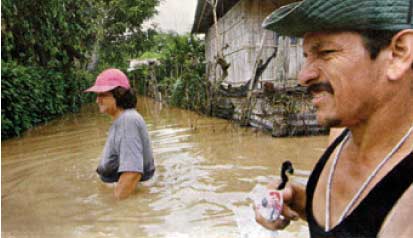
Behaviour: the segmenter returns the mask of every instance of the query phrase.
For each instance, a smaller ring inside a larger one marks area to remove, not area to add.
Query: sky
[[[157,16],[153,17],[148,24],[153,23],[158,24],[159,28],[164,31],[168,31],[172,30],[180,34],[186,33],[191,31],[194,18],[197,0],[161,0],[161,3],[158,9],[159,12]]]

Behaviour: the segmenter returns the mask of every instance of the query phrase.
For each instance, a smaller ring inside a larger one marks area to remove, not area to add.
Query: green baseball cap
[[[303,0],[303,1],[291,3],[280,8],[271,13],[263,22],[263,27],[276,32],[282,35],[302,37],[307,32],[314,32],[334,30],[388,30],[395,31],[413,28],[413,0]]]

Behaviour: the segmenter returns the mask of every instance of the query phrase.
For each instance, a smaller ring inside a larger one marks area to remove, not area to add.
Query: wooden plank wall
[[[265,31],[267,32],[263,52],[261,58],[265,61],[273,52],[278,45],[278,57],[270,63],[267,69],[263,74],[260,80],[264,82],[269,81],[276,83],[278,85],[292,86],[296,84],[295,80],[299,69],[303,61],[301,43],[302,45],[302,39],[293,39],[286,37],[279,37],[276,33],[263,29],[261,25],[266,16],[270,14],[277,6],[269,0],[263,0],[259,1],[251,0],[241,0],[223,17],[218,21],[218,26],[222,36],[220,45],[225,48],[224,55],[226,59],[231,65],[226,83],[231,84],[235,86],[244,84],[250,79],[262,38]],[[216,54],[215,37],[215,26],[211,26],[206,36],[206,57],[207,61],[212,62],[213,58]]]
[[[225,48],[224,51],[224,55],[227,61],[231,63],[227,80],[227,82],[241,82],[245,81],[244,77],[250,73],[249,68],[244,68],[238,66],[241,64],[246,64],[243,52],[245,37],[243,37],[248,30],[244,28],[247,16],[245,10],[245,5],[246,1],[240,1],[223,17],[219,20],[218,25],[219,31],[220,29],[221,39],[220,46]],[[217,53],[216,44],[215,24],[209,30],[206,37],[206,59],[211,63]]]
[[[324,129],[318,126],[312,105],[309,100],[304,98],[301,92],[296,92],[296,96],[289,96],[286,91],[295,92],[297,83],[297,75],[304,61],[302,49],[302,39],[279,36],[275,33],[262,28],[262,23],[265,18],[278,7],[270,0],[241,0],[217,23],[222,36],[220,45],[225,47],[224,56],[231,65],[225,83],[235,87],[246,84],[251,77],[264,32],[266,32],[263,51],[261,57],[264,63],[277,49],[277,57],[272,60],[262,75],[257,85],[256,92],[258,96],[254,105],[250,122],[252,126],[260,127],[270,130],[274,136],[280,136],[325,133]],[[274,103],[270,97],[266,97],[262,87],[267,82],[271,82],[276,90],[272,95],[290,98],[289,104],[293,105],[293,113],[285,113],[292,109],[286,108],[285,102]],[[232,118],[236,120],[240,120],[246,100],[241,97],[230,96],[222,99],[227,104],[234,106]],[[211,63],[216,53],[215,26],[211,26],[206,36],[206,60]]]

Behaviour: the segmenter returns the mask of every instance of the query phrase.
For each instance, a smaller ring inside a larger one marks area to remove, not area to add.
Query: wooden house
[[[298,0],[218,0],[216,12],[218,24],[214,24],[212,6],[205,0],[198,0],[192,34],[205,34],[207,68],[207,72],[216,58],[217,54],[220,49],[223,56],[230,65],[227,76],[222,84],[221,99],[217,106],[223,117],[238,120],[242,120],[245,113],[246,104],[253,104],[248,123],[250,125],[265,128],[272,131],[273,136],[280,136],[304,134],[315,134],[325,131],[317,126],[314,111],[302,88],[297,85],[297,74],[303,62],[302,45],[302,39],[298,38],[280,36],[276,33],[262,28],[262,22],[272,11],[284,5]],[[252,85],[251,81],[257,74],[257,65],[263,65],[263,61],[268,63],[259,75],[257,83]],[[211,80],[215,75],[208,73]],[[253,100],[249,99],[249,94],[253,96]],[[246,92],[249,87],[251,92]]]

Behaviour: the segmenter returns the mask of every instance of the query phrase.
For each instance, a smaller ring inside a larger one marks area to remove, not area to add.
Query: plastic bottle
[[[283,200],[282,191],[274,190],[266,190],[263,196],[259,197],[257,202],[256,200],[256,206],[259,212],[263,217],[269,221],[274,221],[278,219],[281,213],[283,205]]]
[[[269,221],[274,221],[278,219],[280,217],[283,206],[283,196],[282,191],[276,190],[272,190],[266,189],[263,193],[263,194],[258,195],[257,199],[255,202],[256,207],[258,211],[261,215],[262,216]],[[269,237],[273,238],[278,236],[278,232],[276,231],[269,231]]]

